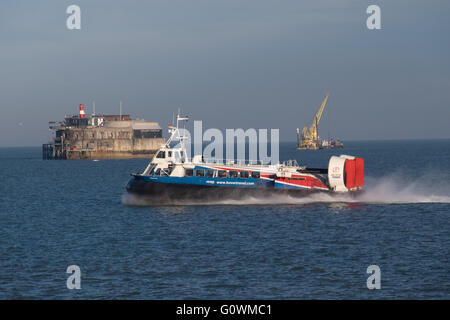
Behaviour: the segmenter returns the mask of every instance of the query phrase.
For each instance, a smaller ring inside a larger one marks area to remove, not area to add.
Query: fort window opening
[[[134,138],[162,138],[162,130],[160,129],[141,129],[139,130],[133,130],[133,134]]]

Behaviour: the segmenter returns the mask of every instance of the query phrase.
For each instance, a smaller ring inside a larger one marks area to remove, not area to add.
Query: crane
[[[301,132],[301,138],[299,135],[299,130],[297,127],[297,134],[298,144],[297,149],[320,149],[320,144],[318,132],[318,128],[319,122],[321,118],[330,93],[327,92],[324,99],[315,116],[312,124],[308,127],[304,127]]]

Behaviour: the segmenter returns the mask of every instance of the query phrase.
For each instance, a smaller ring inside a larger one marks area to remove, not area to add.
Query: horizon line
[[[420,141],[441,140],[450,140],[450,136],[446,138],[388,138],[378,139],[374,138],[360,139],[338,139],[341,141],[346,142],[344,141],[351,142],[379,142],[388,141],[386,142],[392,141],[390,142],[397,141]],[[42,145],[21,145],[11,146],[3,145],[5,146],[0,145],[0,148],[41,148],[44,143],[40,144]],[[281,140],[278,142],[283,143],[291,143],[295,144],[298,142],[295,140]]]

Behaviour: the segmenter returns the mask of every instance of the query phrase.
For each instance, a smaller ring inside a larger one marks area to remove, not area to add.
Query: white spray
[[[316,203],[355,203],[378,204],[401,204],[424,203],[450,203],[450,185],[441,177],[440,182],[437,178],[437,175],[429,174],[421,176],[413,181],[409,181],[400,174],[394,174],[389,176],[373,178],[370,177],[366,178],[366,184],[362,192],[357,194],[341,193],[315,193],[301,197],[293,197],[286,195],[274,195],[270,197],[259,198],[253,197],[238,200],[228,199],[217,201],[191,202],[183,200],[170,202],[166,204],[173,205],[298,205]],[[135,206],[141,206],[158,205],[153,200],[151,201],[143,197],[127,194],[122,195],[122,203],[126,205]]]

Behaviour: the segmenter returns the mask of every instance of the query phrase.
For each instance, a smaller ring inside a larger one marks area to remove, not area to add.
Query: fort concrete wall
[[[95,127],[91,126],[83,127],[73,127],[61,128],[56,131],[56,136],[53,144],[47,144],[43,146],[43,150],[44,158],[53,159],[116,159],[139,158],[151,158],[164,142],[161,131],[158,125],[154,123],[138,121],[136,125],[135,121],[118,121],[108,123],[108,125]]]

